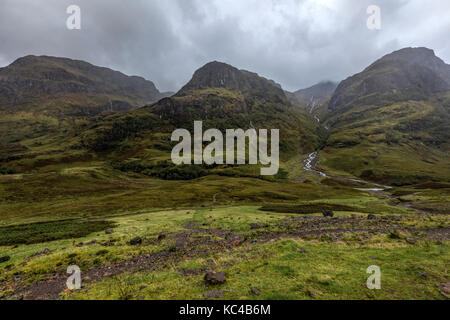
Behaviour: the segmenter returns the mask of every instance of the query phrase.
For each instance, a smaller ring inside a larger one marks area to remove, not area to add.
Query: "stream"
[[[319,155],[320,149],[308,155],[308,156],[304,161],[304,170],[310,172],[317,174],[323,177],[329,177],[341,180],[363,184],[373,186],[370,188],[353,188],[360,191],[373,192],[381,192],[388,189],[392,189],[392,187],[379,184],[359,179],[353,178],[337,175],[331,175],[316,169],[316,165],[318,161],[318,157]],[[317,122],[321,123],[320,118],[316,115],[313,115]],[[326,130],[330,130],[326,125],[322,124],[322,125]],[[313,107],[310,112],[312,114]]]
[[[413,210],[421,214],[428,214],[429,212],[419,209],[415,208],[409,203],[395,203],[396,198],[389,193],[385,191],[393,188],[391,186],[387,186],[364,180],[355,178],[351,178],[344,176],[333,174],[329,174],[319,170],[315,168],[318,160],[320,149],[319,149],[314,152],[308,155],[306,159],[303,162],[305,171],[320,175],[322,177],[328,177],[333,178],[339,180],[357,183],[368,186],[367,188],[355,187],[353,189],[369,193],[376,197],[390,201],[394,202],[395,206],[399,207]],[[317,115],[314,115],[314,117],[320,124],[321,121]],[[328,131],[329,129],[326,125],[322,123],[322,126]]]
[[[334,175],[328,174],[319,170],[317,170],[315,166],[318,160],[317,159],[319,155],[319,151],[316,151],[308,155],[308,156],[304,161],[304,170],[318,174],[323,177],[329,177],[341,180],[374,186],[371,188],[354,188],[354,189],[362,191],[372,192],[376,192],[383,191],[387,189],[391,189],[393,187],[378,184],[376,183],[363,180],[354,178],[344,177],[346,176]]]

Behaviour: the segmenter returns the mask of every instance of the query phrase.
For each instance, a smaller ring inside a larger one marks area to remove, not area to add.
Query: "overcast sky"
[[[131,75],[139,75],[153,81],[161,91],[176,91],[191,78],[194,71],[209,61],[216,60],[231,64],[239,68],[256,72],[279,83],[287,90],[295,90],[309,86],[323,80],[341,80],[362,70],[379,57],[403,47],[425,46],[431,48],[446,62],[450,64],[450,1],[442,0],[223,0],[0,0],[0,66],[6,66],[17,58],[28,54],[61,56],[84,60],[97,65],[109,67]],[[66,7],[76,3],[81,9],[81,30],[67,30],[66,25]],[[368,18],[367,7],[374,4],[381,8],[381,30],[368,30],[366,23]]]

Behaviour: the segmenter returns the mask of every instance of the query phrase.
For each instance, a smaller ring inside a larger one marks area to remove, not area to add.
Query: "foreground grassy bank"
[[[146,212],[103,219],[104,228],[76,238],[69,234],[67,238],[51,241],[5,245],[0,247],[1,256],[8,253],[10,260],[0,264],[0,293],[4,298],[23,297],[27,299],[200,299],[208,298],[247,299],[445,299],[442,288],[448,281],[448,268],[450,260],[449,241],[449,220],[446,214],[422,215],[410,209],[391,206],[381,200],[366,194],[360,194],[352,199],[344,198],[300,202],[309,212],[285,213],[287,204],[272,207],[272,212],[260,210],[260,206],[213,206],[171,211]],[[66,290],[66,267],[77,264],[82,270],[83,285],[81,290],[70,292]],[[378,265],[382,272],[382,290],[373,291],[366,288],[366,269],[371,265]],[[203,278],[207,271],[226,273],[226,283],[219,285],[208,285]],[[324,218],[320,212],[325,204],[336,209],[334,218]],[[374,214],[375,219],[367,219],[370,213]],[[298,208],[298,203],[291,208]]]

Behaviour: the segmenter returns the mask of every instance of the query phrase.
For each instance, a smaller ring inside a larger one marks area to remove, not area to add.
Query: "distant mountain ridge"
[[[308,88],[301,89],[292,93],[294,99],[295,99],[303,106],[309,111],[322,104],[326,102],[330,99],[339,84],[331,81],[323,81]]]
[[[18,59],[6,67],[0,69],[0,158],[7,158],[18,151],[22,153],[32,153],[33,148],[29,146],[24,146],[26,140],[39,138],[43,141],[38,144],[48,144],[53,138],[70,139],[78,134],[91,120],[112,113],[120,113],[135,109],[163,98],[166,94],[161,94],[152,82],[140,77],[126,75],[120,72],[81,61],[65,58],[29,55]],[[59,143],[53,147],[58,148]]]
[[[216,124],[225,130],[224,123],[228,123],[231,129],[234,126],[247,128],[258,124],[259,117],[263,122],[269,122],[267,111],[271,109],[270,115],[276,119],[278,115],[286,112],[290,108],[290,103],[280,85],[271,80],[261,77],[255,73],[238,69],[230,65],[220,62],[214,61],[204,65],[195,72],[191,80],[177,93],[173,96],[162,100],[148,107],[151,112],[156,114],[162,119],[170,119],[180,125],[188,125],[195,120],[208,120],[209,122],[220,119],[221,124]],[[261,112],[265,115],[257,117]]]

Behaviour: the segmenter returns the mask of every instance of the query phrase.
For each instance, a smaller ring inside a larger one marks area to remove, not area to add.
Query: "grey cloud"
[[[435,49],[437,54],[446,61],[450,63],[450,45],[448,39],[450,28],[450,2],[435,0],[428,1],[414,0],[391,1],[387,0],[220,0],[135,0],[131,1],[107,0],[2,0],[2,9],[0,13],[0,65],[6,65],[21,56],[29,54],[42,54],[69,57],[116,69],[128,74],[139,75],[154,81],[160,90],[177,90],[190,79],[193,72],[208,61],[218,60],[255,72],[279,82],[285,89],[294,90],[311,85],[324,79],[341,80],[359,71],[381,56],[404,46],[425,46]],[[82,30],[68,31],[65,26],[66,9],[69,4],[78,4],[82,11]],[[366,8],[372,4],[379,5],[382,11],[382,28],[379,32],[366,29]]]

